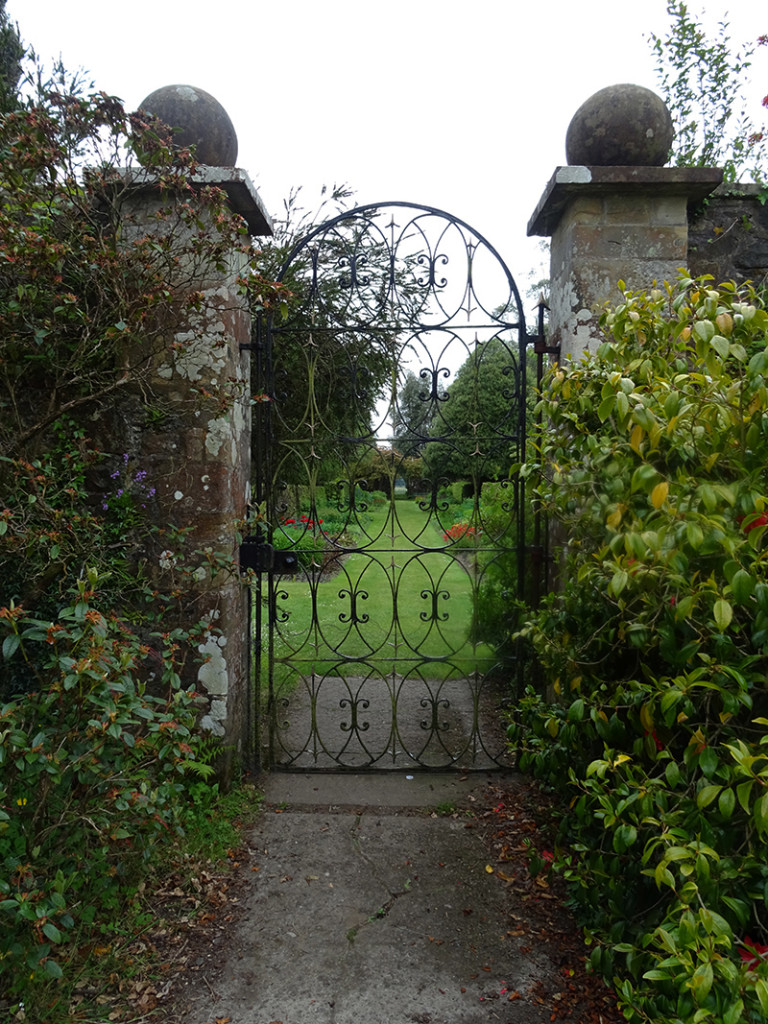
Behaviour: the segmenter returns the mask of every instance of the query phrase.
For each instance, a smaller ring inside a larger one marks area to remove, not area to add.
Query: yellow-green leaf
[[[706,785],[697,794],[697,805],[701,810],[711,804],[721,791],[723,787],[720,785]]]
[[[730,344],[726,338],[716,333],[710,340],[710,344],[722,359],[726,359],[728,357],[730,349]]]
[[[721,598],[714,603],[713,613],[716,625],[721,632],[728,628],[733,616],[733,608],[729,602]]]
[[[699,966],[694,973],[691,979],[691,985],[696,1001],[700,1004],[704,1001],[709,993],[713,983],[713,969],[711,963],[706,963]]]
[[[617,570],[614,574],[609,584],[609,591],[617,598],[625,588],[629,578],[625,570]]]
[[[612,512],[606,517],[606,525],[614,530],[620,525],[622,518],[622,510],[621,506],[616,506]]]
[[[686,526],[686,535],[689,544],[696,550],[703,544],[704,538],[704,534],[697,522],[689,521]]]
[[[641,446],[645,432],[643,428],[640,424],[635,424],[630,435],[630,446],[639,456],[641,453]]]
[[[664,481],[655,486],[651,494],[651,502],[654,508],[659,509],[664,503],[666,501],[669,490],[669,486],[668,482]]]

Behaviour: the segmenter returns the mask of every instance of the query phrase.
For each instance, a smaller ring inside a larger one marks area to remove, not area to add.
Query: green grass
[[[393,513],[388,506],[372,511],[364,529],[367,536],[356,538],[366,550],[346,555],[340,572],[311,581],[303,574],[276,580],[278,613],[289,617],[277,623],[274,649],[276,689],[280,690],[296,674],[361,675],[360,660],[384,675],[405,675],[418,663],[422,675],[435,680],[485,671],[495,660],[492,648],[472,641],[476,586],[471,568],[471,554],[466,554],[463,563],[456,556],[456,549],[424,552],[422,548],[444,546],[442,529],[413,502],[396,502]],[[353,603],[358,618],[365,621],[351,622]]]

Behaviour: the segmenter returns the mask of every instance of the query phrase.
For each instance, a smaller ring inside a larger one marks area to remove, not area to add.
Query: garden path
[[[263,780],[268,803],[249,837],[247,873],[250,879],[238,919],[221,932],[177,1001],[172,1024],[542,1024],[556,1019],[584,1022],[619,1019],[595,1013],[589,1000],[574,1004],[568,990],[572,952],[556,941],[539,941],[533,904],[514,896],[512,869],[491,854],[483,826],[489,799],[497,800],[502,778],[510,810],[524,788],[518,775],[376,774],[272,775]],[[544,907],[551,932],[553,903]]]

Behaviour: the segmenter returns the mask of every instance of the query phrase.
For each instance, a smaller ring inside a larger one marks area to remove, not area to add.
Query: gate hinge
[[[299,568],[298,557],[294,551],[288,550],[275,549],[272,545],[256,537],[246,536],[240,546],[239,551],[239,559],[240,571],[269,572],[279,574],[287,574],[296,572]]]
[[[559,359],[561,350],[560,345],[551,346],[547,345],[546,339],[542,337],[536,337],[533,343],[533,350],[535,354],[545,354],[554,355]]]

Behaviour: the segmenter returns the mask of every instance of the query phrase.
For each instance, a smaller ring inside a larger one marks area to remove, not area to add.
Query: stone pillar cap
[[[232,210],[244,219],[252,236],[270,236],[274,234],[271,219],[257,190],[248,173],[239,168],[198,165],[196,172],[188,177],[192,185],[208,185],[221,188],[227,195]],[[136,191],[141,191],[155,188],[157,179],[151,171],[138,168],[129,168],[120,172],[126,187]]]
[[[697,167],[613,166],[586,166],[570,165],[557,167],[527,225],[527,236],[552,236],[567,205],[577,195],[639,194],[666,195],[685,195],[689,203],[702,201],[722,183],[723,170],[719,168]]]

